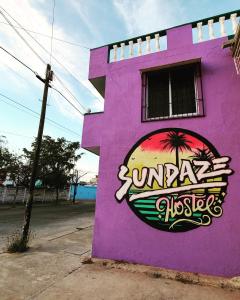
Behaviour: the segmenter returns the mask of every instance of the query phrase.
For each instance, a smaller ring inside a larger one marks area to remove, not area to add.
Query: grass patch
[[[176,280],[181,282],[185,284],[194,284],[193,280],[190,278],[188,278],[180,273],[177,273],[175,279]]]
[[[82,262],[82,264],[93,264],[93,260],[90,258],[85,258]]]
[[[7,242],[6,249],[8,253],[21,253],[27,251],[29,248],[29,243],[34,237],[32,232],[30,231],[26,240],[24,242],[22,239],[22,234],[20,230],[17,230],[11,234],[7,237]]]
[[[162,274],[158,272],[147,272],[147,274],[146,272],[147,276],[149,276],[149,277],[157,279],[158,278],[162,278]]]

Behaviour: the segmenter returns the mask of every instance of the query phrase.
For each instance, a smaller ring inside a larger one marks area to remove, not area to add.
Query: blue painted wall
[[[75,200],[95,200],[96,198],[96,186],[78,185],[77,190],[77,192]],[[72,186],[71,185],[70,194],[71,200],[73,197],[74,187]]]

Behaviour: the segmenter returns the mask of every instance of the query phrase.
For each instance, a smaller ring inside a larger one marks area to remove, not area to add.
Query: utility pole
[[[48,90],[49,86],[50,88],[49,82],[52,81],[53,77],[53,71],[51,71],[51,67],[48,63],[46,69],[46,74],[45,79],[43,79],[38,75],[36,75],[37,78],[43,82],[44,82],[44,88],[42,104],[41,112],[38,131],[34,154],[33,163],[30,181],[29,192],[29,197],[26,203],[24,219],[24,223],[22,229],[22,234],[21,239],[22,245],[26,246],[28,241],[29,235],[29,231],[31,216],[33,202],[35,185],[40,154],[42,139],[45,119],[47,102]]]

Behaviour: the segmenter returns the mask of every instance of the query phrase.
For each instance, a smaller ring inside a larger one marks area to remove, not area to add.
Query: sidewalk
[[[23,254],[13,254],[1,253],[0,258],[0,300],[34,299],[61,300],[69,299],[73,300],[77,299],[106,300],[122,299],[173,300],[200,300],[204,299],[215,300],[240,300],[240,290],[232,289],[233,284],[227,288],[220,288],[227,285],[218,278],[210,278],[208,284],[212,284],[220,287],[200,286],[209,280],[205,276],[198,278],[195,284],[191,283],[191,278],[187,279],[186,274],[182,276],[181,273],[165,271],[155,268],[110,261],[85,259],[91,254],[92,223],[87,224],[85,219],[79,226],[80,229],[73,228],[60,234],[46,237],[34,242],[31,250]],[[177,278],[178,280],[167,279],[169,278]],[[193,281],[196,276],[192,274]]]

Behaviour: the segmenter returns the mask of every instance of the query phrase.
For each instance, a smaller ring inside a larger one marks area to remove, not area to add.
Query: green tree
[[[176,161],[176,165],[179,169],[180,165],[179,151],[182,151],[187,150],[192,151],[191,146],[190,148],[191,141],[187,140],[186,134],[178,132],[179,131],[172,131],[167,134],[167,138],[160,141],[163,145],[163,149],[165,150],[169,150],[170,152],[175,151]],[[177,186],[181,185],[180,184],[179,178],[177,178]]]
[[[76,153],[79,148],[79,142],[70,142],[63,138],[59,138],[55,139],[49,136],[44,136],[42,141],[40,158],[39,161],[39,170],[37,176],[38,179],[42,180],[44,186],[47,186],[55,188],[56,194],[56,203],[58,203],[59,193],[59,189],[64,187],[68,182],[70,178],[70,172],[81,155]],[[26,157],[32,162],[34,152],[35,142],[32,145],[32,150],[23,149]]]
[[[9,165],[11,164],[13,157],[13,156],[10,152],[7,147],[7,142],[5,136],[0,136],[0,180],[4,182],[8,174],[9,170]]]
[[[194,151],[192,152],[195,154],[190,157],[194,159],[192,160],[201,161],[208,161],[211,165],[210,164],[209,168],[211,171],[213,170],[212,161],[214,159],[214,155],[213,154],[209,149],[205,148],[202,149],[198,148]],[[195,171],[196,171],[200,168],[196,166],[195,167]],[[202,179],[202,182],[206,182],[206,180],[204,179]],[[207,194],[208,193],[208,189],[206,189]]]
[[[12,154],[11,161],[10,161],[7,169],[9,178],[14,182],[16,188],[14,197],[13,202],[13,206],[15,206],[16,200],[20,186],[24,186],[26,188],[30,187],[29,186],[30,181],[31,169],[29,163],[29,161],[26,161],[22,155],[18,155]]]

